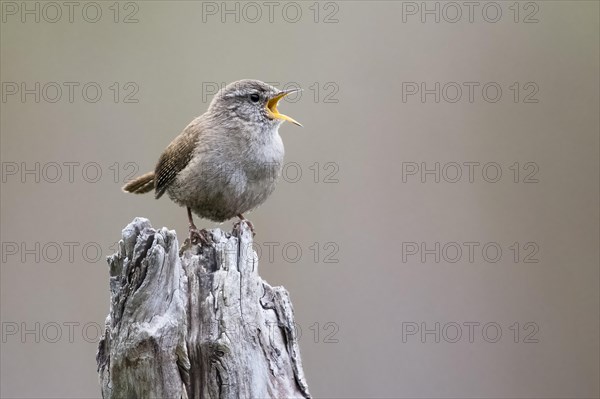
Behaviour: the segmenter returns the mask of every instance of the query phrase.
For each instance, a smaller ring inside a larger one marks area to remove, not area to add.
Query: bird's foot
[[[210,245],[212,241],[211,237],[209,232],[205,229],[198,230],[195,226],[190,226],[189,231],[190,236],[189,237],[191,244],[194,245],[200,244],[203,246]]]
[[[238,236],[238,238],[241,234],[241,227],[242,223],[246,223],[252,233],[253,237],[256,235],[253,224],[249,220],[245,219],[241,219],[234,223],[233,228],[233,235]]]

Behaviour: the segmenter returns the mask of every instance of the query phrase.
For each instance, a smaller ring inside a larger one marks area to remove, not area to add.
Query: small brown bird
[[[284,148],[278,129],[285,120],[301,126],[297,121],[280,113],[277,108],[278,102],[287,95],[300,89],[283,91],[257,80],[241,80],[228,85],[217,93],[205,113],[195,119],[172,141],[161,155],[154,172],[147,173],[131,181],[123,187],[123,191],[139,194],[155,191],[155,198],[159,198],[166,192],[173,201],[187,208],[191,241],[195,243],[206,238],[197,229],[193,221],[192,212],[203,218],[218,222],[222,222],[236,216],[245,221],[243,214],[262,204],[273,191],[283,168]]]

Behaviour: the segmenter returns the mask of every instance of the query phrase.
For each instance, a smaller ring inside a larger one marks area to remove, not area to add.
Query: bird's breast
[[[254,145],[245,152],[246,157],[241,158],[247,173],[253,177],[258,177],[264,174],[266,178],[270,176],[274,173],[279,173],[283,165],[284,155],[284,147],[281,138],[277,133],[272,138],[272,139],[266,142],[258,145]]]

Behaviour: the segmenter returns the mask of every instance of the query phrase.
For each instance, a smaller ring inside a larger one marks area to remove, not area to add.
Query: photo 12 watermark
[[[339,95],[340,87],[338,83],[334,81],[315,82],[317,81],[304,84],[301,82],[264,82],[283,91],[297,89],[297,91],[286,96],[281,100],[290,103],[296,103],[303,99],[316,103],[329,104],[338,104],[340,101]],[[222,89],[228,85],[226,82],[205,81],[201,83],[202,102],[207,103]]]
[[[108,102],[124,104],[136,104],[140,102],[139,95],[140,87],[138,83],[130,81],[128,82],[114,82],[102,83],[90,81],[83,82],[77,81],[55,81],[45,82],[35,81],[31,82],[19,81],[3,81],[1,84],[1,103],[89,103]]]
[[[340,12],[341,2],[327,1],[202,1],[201,5],[201,23],[237,23],[255,24],[260,23],[285,23],[294,24],[301,23],[324,24],[336,24],[340,22]]]
[[[293,333],[299,342],[318,344],[336,344],[340,342],[339,331],[340,333],[340,327],[338,323],[333,321],[322,322],[318,322],[302,325],[298,322],[294,322],[293,327]],[[208,336],[212,334],[219,335],[225,331],[229,339],[238,341],[249,339],[254,342],[256,336],[260,335],[260,331],[265,329],[257,324],[250,321],[242,321],[241,323],[232,325],[227,327],[218,322],[211,322],[202,324],[199,328],[201,332],[206,332]],[[282,331],[288,327],[270,320],[266,322],[266,330],[271,341],[274,342],[276,334]]]
[[[285,263],[296,264],[302,260],[306,263],[323,264],[336,264],[340,262],[339,256],[340,246],[337,241],[313,242],[309,244],[305,244],[294,241],[281,242],[273,241],[266,241],[264,242],[252,242],[252,249],[256,252],[259,262],[264,262],[272,264]]]
[[[93,24],[105,21],[115,23],[134,24],[139,23],[140,2],[126,1],[1,1],[0,5],[1,19],[2,23],[38,24],[43,23],[51,24],[64,23],[84,23]]]
[[[82,265],[89,264],[96,264],[105,265],[107,257],[119,251],[119,241],[107,244],[91,241],[66,240],[56,241],[12,241],[4,237],[0,245],[0,258],[3,266],[17,265],[22,266],[64,264]],[[255,254],[258,261],[263,264],[319,265],[340,263],[340,244],[335,240],[326,241],[302,242],[290,240],[291,241],[266,241],[262,242],[254,241],[241,251],[236,244],[224,248],[224,253],[232,253],[242,257],[248,257],[251,261]]]
[[[540,14],[541,2],[523,1],[507,1],[401,1],[401,17],[402,23],[420,23],[425,24],[438,23],[446,23],[451,24],[464,23],[473,24],[478,23],[495,24],[504,21],[515,23],[536,24],[540,22]]]
[[[454,264],[472,264],[476,263],[483,264],[494,264],[504,260],[509,263],[518,264],[540,264],[540,245],[535,241],[514,242],[507,244],[503,244],[493,241],[447,241],[443,242],[437,241],[426,242],[422,241],[401,241],[401,263],[438,264],[442,262]]]
[[[441,322],[438,321],[432,322],[403,321],[401,326],[402,332],[402,343],[411,343],[416,342],[424,344],[454,343],[488,343],[493,344],[501,342],[524,343],[540,343],[539,337],[540,327],[536,322],[514,322],[510,324],[506,324],[494,321],[467,321],[459,322],[455,321]]]
[[[514,81],[507,83],[491,81],[484,82],[474,81],[402,81],[401,94],[402,103],[427,103],[431,104],[448,103],[483,103],[492,104],[504,102],[509,102],[521,104],[536,104],[541,102],[539,97],[540,87],[535,81]]]
[[[35,344],[46,343],[50,344],[63,343],[71,343],[81,342],[97,344],[104,333],[104,326],[97,322],[57,321],[2,321],[1,326],[1,340],[2,344],[12,343],[29,344]]]
[[[91,161],[86,162],[71,160],[67,161],[52,161],[48,162],[34,161],[4,161],[0,163],[1,184],[13,183],[26,184],[93,184],[101,182],[110,182],[118,184],[124,184],[136,177],[140,169],[137,163],[129,161],[108,163]]]
[[[498,183],[502,181],[517,183],[535,184],[540,182],[539,174],[540,168],[536,162],[530,161],[517,161],[510,163],[503,163],[492,161],[451,161],[447,162],[429,161],[402,161],[401,166],[401,177],[402,183],[419,183],[423,184],[430,183],[446,183],[455,184],[465,183],[469,184],[484,183]]]
[[[71,344],[78,343],[97,344],[104,335],[106,325],[93,321],[1,321],[1,344],[51,344],[66,343]],[[321,322],[318,321],[302,325],[296,321],[293,325],[293,332],[299,342],[318,344],[336,344],[340,342],[340,327],[339,323],[332,321]],[[219,335],[225,332],[230,340],[244,340],[249,339],[254,342],[257,331],[262,328],[253,322],[239,320],[239,323],[234,323],[224,327],[221,323],[213,322],[204,323],[199,326],[201,332],[209,333],[215,330]],[[278,332],[285,327],[273,321],[266,321],[266,331],[272,342]]]
[[[0,162],[0,178],[2,183],[37,184],[92,184],[102,182],[110,182],[118,184],[125,184],[136,178],[140,173],[140,167],[136,162],[128,161],[116,161],[111,163],[91,161],[81,161],[68,160],[64,161],[6,161]],[[279,184],[300,184],[304,183],[329,185],[341,183],[340,163],[333,161],[327,161],[303,162],[289,161],[280,164],[265,162],[262,167],[267,171],[259,178],[266,179],[272,178],[278,180]],[[258,177],[248,175],[241,167],[231,164],[215,163],[213,164],[204,164],[198,171],[199,176],[205,176],[209,179],[216,174],[230,176],[232,182],[237,179],[240,183],[247,184],[256,181]]]

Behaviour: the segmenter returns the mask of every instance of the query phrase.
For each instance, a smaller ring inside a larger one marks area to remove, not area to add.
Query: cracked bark
[[[108,258],[110,277],[110,310],[105,323],[105,333],[99,344],[97,359],[102,398],[310,398],[302,367],[291,302],[287,291],[281,287],[272,287],[260,278],[256,253],[252,250],[252,234],[244,222],[233,236],[218,229],[211,230],[213,243],[207,246],[190,245],[186,242],[179,252],[176,232],[165,229],[154,230],[147,219],[137,218],[123,230],[118,252]]]

